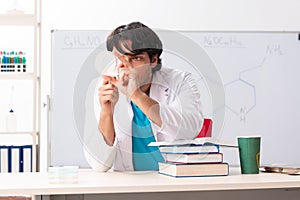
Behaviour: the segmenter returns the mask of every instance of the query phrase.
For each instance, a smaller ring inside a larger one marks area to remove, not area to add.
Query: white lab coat
[[[196,137],[202,127],[203,117],[200,99],[200,93],[195,82],[190,73],[184,72],[179,70],[162,67],[159,71],[154,72],[149,96],[159,102],[161,119],[162,119],[162,126],[160,127],[151,122],[153,133],[156,141],[169,141],[181,139],[192,139]],[[98,147],[98,151],[105,153],[98,156],[99,158],[95,158],[91,151],[87,151],[89,145],[86,145],[85,154],[87,161],[94,170],[101,171],[108,171],[113,165],[113,169],[119,171],[130,171],[134,170],[132,160],[132,150],[131,129],[133,114],[129,100],[124,95],[120,94],[119,100],[115,108],[114,115],[115,135],[116,135],[113,147],[104,144]],[[98,133],[100,138],[102,133]],[[96,112],[100,113],[100,110]]]

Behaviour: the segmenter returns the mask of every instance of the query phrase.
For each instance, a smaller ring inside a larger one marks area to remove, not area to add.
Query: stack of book
[[[158,146],[162,154],[165,159],[165,162],[159,162],[159,173],[175,177],[207,176],[225,176],[229,174],[229,164],[223,161],[223,153],[219,151],[221,146],[237,147],[233,145],[214,143],[216,142],[207,142],[207,139],[196,139],[191,141],[177,141],[169,143],[163,142],[158,142],[150,143],[150,146]]]

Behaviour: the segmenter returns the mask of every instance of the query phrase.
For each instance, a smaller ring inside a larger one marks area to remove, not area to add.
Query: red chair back
[[[198,135],[197,134],[196,138],[207,137],[211,137],[212,135],[212,119],[204,118],[204,120],[202,128]]]

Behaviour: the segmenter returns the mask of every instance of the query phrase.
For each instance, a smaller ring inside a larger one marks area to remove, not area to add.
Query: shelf
[[[27,73],[20,72],[22,73],[14,72],[2,72],[4,73],[0,73],[0,80],[34,80],[35,76],[34,77],[34,73],[29,73],[25,72]]]
[[[0,131],[0,135],[7,134],[5,135],[9,135],[14,134],[14,135],[19,134],[23,135],[23,134],[27,135],[25,134],[33,135],[37,135],[38,133],[39,132],[33,131],[29,132],[31,131],[22,131],[24,132],[20,131],[14,131],[16,132],[9,131],[3,132],[5,131]]]
[[[0,14],[0,25],[15,26],[34,26],[39,23],[36,22],[36,20],[35,15],[31,14]]]
[[[10,143],[16,142],[16,139],[23,139],[23,137],[27,139],[27,135],[31,137],[32,149],[32,172],[36,172],[38,168],[39,164],[39,160],[40,132],[41,110],[40,106],[41,102],[41,82],[39,72],[40,72],[41,60],[39,56],[41,53],[41,26],[40,22],[41,18],[41,0],[34,0],[34,8],[33,13],[19,13],[12,11],[14,13],[0,13],[0,26],[3,26],[1,30],[10,33],[15,27],[19,29],[21,34],[23,30],[32,29],[34,30],[30,32],[33,36],[33,42],[32,40],[33,49],[31,53],[33,54],[33,64],[32,68],[34,69],[28,71],[24,65],[20,67],[20,71],[18,72],[20,66],[15,67],[10,65],[15,65],[15,62],[11,63],[2,63],[0,74],[0,84],[3,84],[4,81],[8,82],[17,83],[20,81],[25,82],[24,87],[31,89],[33,89],[32,94],[32,101],[33,105],[32,112],[32,126],[29,130],[23,129],[15,131],[7,131],[4,129],[0,131],[0,135]],[[27,85],[28,81],[32,82],[32,85]],[[11,36],[10,38],[12,39],[15,37]]]

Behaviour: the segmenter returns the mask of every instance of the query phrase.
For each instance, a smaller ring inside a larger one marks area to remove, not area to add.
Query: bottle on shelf
[[[14,106],[14,85],[11,86],[10,97],[10,106],[9,106],[10,108],[8,113],[6,117],[6,130],[9,132],[15,132],[17,129],[17,116],[13,108]]]
[[[19,52],[15,51],[7,52],[9,51],[0,51],[0,72],[17,72],[15,73],[27,72],[26,67],[26,56],[24,52],[20,51]]]
[[[6,11],[7,14],[24,14],[24,10],[23,7],[19,1],[20,0],[14,0],[9,2],[11,3]]]
[[[13,109],[10,109],[10,110],[6,117],[6,130],[9,132],[13,132],[17,130],[17,116]]]

